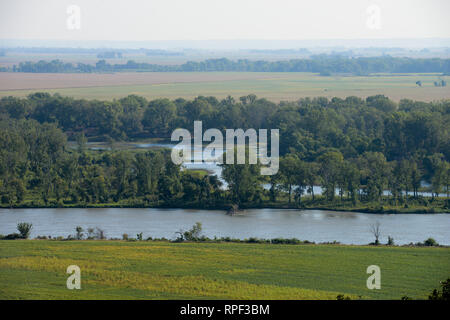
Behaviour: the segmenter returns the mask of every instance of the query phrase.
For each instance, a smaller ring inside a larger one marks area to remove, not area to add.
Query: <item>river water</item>
[[[32,238],[39,235],[66,236],[75,234],[75,226],[81,226],[85,229],[99,227],[105,231],[107,237],[121,238],[123,233],[127,233],[130,237],[136,237],[137,233],[143,232],[144,237],[163,237],[174,240],[176,231],[189,229],[195,222],[201,222],[203,226],[203,234],[209,237],[228,237],[244,239],[250,237],[267,238],[295,238],[317,242],[329,242],[336,241],[347,244],[366,244],[374,240],[369,228],[378,221],[381,229],[381,242],[386,243],[388,235],[393,237],[396,244],[406,244],[412,242],[421,242],[430,237],[434,238],[439,244],[450,245],[450,214],[370,214],[350,212],[337,212],[317,210],[275,209],[257,209],[245,210],[242,214],[231,216],[220,210],[203,210],[139,208],[67,209],[58,208],[56,209],[0,209],[0,234],[4,235],[15,232],[17,223],[22,222],[29,222],[33,223]]]

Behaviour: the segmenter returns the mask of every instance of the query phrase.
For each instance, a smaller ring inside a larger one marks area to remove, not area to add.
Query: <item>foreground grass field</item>
[[[405,295],[417,299],[424,299],[443,280],[450,276],[450,248],[421,248],[320,245],[287,245],[220,243],[177,243],[155,242],[18,240],[14,241],[0,241],[0,299],[335,299],[338,294],[345,294],[353,298],[386,299],[399,299]],[[381,290],[368,290],[366,286],[366,267],[374,264],[381,267]],[[81,290],[67,290],[66,285],[68,265],[78,265],[81,270]]]
[[[163,98],[175,99],[180,97],[190,99],[200,95],[224,98],[229,95],[237,99],[243,95],[254,94],[261,98],[266,98],[275,102],[282,101],[294,101],[304,97],[315,97],[319,96],[344,98],[350,96],[366,97],[378,94],[383,94],[395,101],[405,98],[422,101],[430,101],[450,98],[450,86],[444,87],[434,87],[433,82],[442,79],[450,82],[450,77],[433,74],[383,75],[361,76],[334,76],[326,77],[311,73],[229,72],[144,73],[143,73],[92,74],[38,74],[16,73],[0,73],[0,96],[25,96],[33,92],[42,91],[80,98],[108,100],[118,99],[130,94],[136,94],[150,99]],[[422,88],[415,85],[419,79],[422,83]]]

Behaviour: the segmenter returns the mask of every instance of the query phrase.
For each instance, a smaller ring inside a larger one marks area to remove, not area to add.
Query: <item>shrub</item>
[[[439,246],[439,245],[436,240],[432,238],[429,238],[425,240],[423,244],[426,246]]]
[[[81,240],[83,237],[84,236],[83,231],[84,231],[82,227],[80,226],[78,226],[75,228],[76,232],[76,238],[77,240]]]
[[[22,235],[21,235],[17,233],[12,233],[7,235],[2,238],[4,240],[9,240],[22,239]]]
[[[302,242],[302,241],[295,238],[290,239],[278,238],[273,238],[275,239],[271,239],[271,243],[274,244],[301,244]]]
[[[434,289],[432,293],[429,296],[429,300],[439,300],[450,301],[450,278],[446,279],[448,280],[442,281],[440,283],[442,288],[442,292],[436,289]]]
[[[388,236],[388,240],[387,245],[391,245],[390,246],[394,245],[394,238],[390,236]]]
[[[32,228],[32,224],[30,223],[22,222],[17,224],[17,229],[22,237],[24,239],[28,239],[28,238],[30,235]]]
[[[177,242],[188,241],[197,241],[200,237],[202,229],[202,225],[200,222],[196,222],[193,226],[189,231],[185,231],[181,230],[175,233],[179,235],[175,241]]]
[[[351,300],[351,298],[342,294],[338,294],[340,295],[337,295],[336,300]]]

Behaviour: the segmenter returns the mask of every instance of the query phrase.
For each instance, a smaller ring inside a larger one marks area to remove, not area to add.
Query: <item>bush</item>
[[[387,245],[391,245],[390,246],[394,245],[394,238],[390,236],[388,236],[388,240]]]
[[[439,246],[439,245],[436,240],[432,238],[429,238],[425,240],[423,244],[423,245],[428,246]]]
[[[78,226],[75,228],[76,232],[76,239],[78,240],[82,240],[83,236],[84,236],[83,231],[84,231],[82,227],[80,226]]]
[[[273,238],[275,239],[271,239],[271,243],[274,244],[301,244],[302,242],[302,241],[295,238],[290,239],[278,238]]]
[[[93,228],[88,228],[87,231],[87,239],[90,240],[95,239],[95,229]]]
[[[200,237],[202,229],[202,225],[200,222],[196,222],[193,226],[189,231],[185,231],[181,230],[177,232],[176,233],[180,236],[174,241],[178,242],[187,241],[197,241]]]
[[[21,235],[17,233],[12,233],[7,235],[0,239],[4,240],[8,240],[23,239],[22,235]]]
[[[22,237],[24,239],[28,239],[30,235],[32,228],[32,224],[30,223],[22,222],[17,224],[17,229]]]
[[[447,279],[447,280],[440,282],[442,288],[442,292],[436,289],[434,289],[430,296],[429,294],[429,300],[437,300],[450,301],[450,278]]]

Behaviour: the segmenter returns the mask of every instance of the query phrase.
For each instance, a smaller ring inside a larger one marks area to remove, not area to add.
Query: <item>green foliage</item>
[[[0,238],[0,239],[5,240],[10,240],[23,239],[23,236],[21,234],[15,233],[11,233],[13,234],[9,234]]]
[[[83,233],[84,231],[82,227],[80,226],[78,226],[75,228],[76,232],[76,239],[78,240],[82,240],[84,235]]]
[[[388,236],[388,240],[387,245],[392,246],[396,243],[394,243],[394,238],[390,236]]]
[[[425,240],[423,244],[426,246],[437,246],[439,245],[436,240],[432,238],[429,238]]]
[[[181,230],[177,233],[179,236],[176,241],[180,242],[183,241],[196,241],[200,239],[202,230],[202,225],[200,222],[196,222],[192,227],[191,229],[187,231],[183,231]]]
[[[0,203],[2,207],[119,206],[173,206],[212,208],[228,208],[232,203],[241,206],[286,205],[290,207],[308,207],[360,208],[366,211],[383,212],[398,210],[408,211],[418,208],[426,212],[446,211],[449,202],[442,202],[442,193],[450,194],[450,138],[448,128],[450,117],[448,101],[426,103],[404,100],[397,104],[380,95],[369,97],[365,100],[355,97],[327,99],[323,97],[276,104],[252,95],[243,96],[238,102],[229,97],[220,101],[213,97],[198,97],[190,101],[161,99],[151,101],[132,95],[113,101],[87,101],[43,93],[35,93],[23,99],[9,97],[0,99]],[[260,176],[260,164],[223,165],[222,178],[228,183],[228,190],[222,189],[222,183],[216,176],[194,173],[173,164],[168,150],[145,151],[113,149],[113,141],[131,138],[166,137],[177,127],[191,128],[194,120],[203,120],[203,130],[214,127],[223,130],[230,128],[280,128],[280,169],[277,175],[266,177]],[[98,151],[88,150],[87,140],[93,138],[111,142],[108,150]],[[433,199],[426,199],[420,195],[420,191],[432,191]],[[314,186],[321,186],[324,191],[322,197],[314,194]],[[66,139],[76,140],[76,148],[69,148]],[[420,181],[428,181],[431,187],[423,188]],[[271,184],[266,191],[262,184]],[[389,195],[383,194],[388,189]]]
[[[245,164],[237,164],[237,149],[235,149],[234,154],[235,159],[233,164],[225,163],[221,165],[223,169],[222,172],[222,178],[228,183],[229,193],[229,199],[234,203],[240,204],[246,202],[257,203],[261,201],[263,189],[261,185],[264,178],[260,173],[260,164],[249,164],[249,152],[247,147],[246,149]]]
[[[442,291],[435,289],[433,291],[429,296],[429,300],[439,300],[450,301],[450,278],[446,279],[448,280],[442,281],[440,282],[442,289]]]
[[[275,238],[270,240],[270,243],[275,244],[299,244],[304,243],[304,242],[298,239],[294,238],[289,239],[279,238]]]
[[[30,223],[22,222],[17,224],[17,230],[18,230],[20,234],[23,239],[28,239],[28,238],[30,235],[32,228],[32,224]]]

